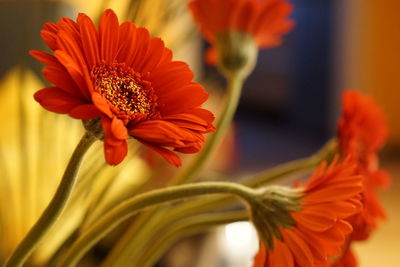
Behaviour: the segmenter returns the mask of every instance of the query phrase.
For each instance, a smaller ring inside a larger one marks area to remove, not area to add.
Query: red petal
[[[119,24],[118,19],[115,13],[111,9],[107,9],[103,14],[100,20],[99,28],[99,32],[101,47],[101,59],[105,60],[107,64],[108,63],[112,63],[116,56],[117,55],[119,38]]]
[[[106,99],[103,98],[100,94],[96,92],[92,92],[91,98],[95,106],[110,118],[112,118],[113,114],[112,113],[109,105]]]
[[[80,89],[80,90],[87,100],[91,99],[90,98],[90,95],[88,87],[85,80],[85,77],[80,68],[72,59],[68,54],[63,51],[59,50],[55,51],[55,56],[59,61],[67,70],[70,75]]]
[[[180,147],[184,146],[184,142],[196,142],[197,140],[195,136],[194,136],[187,130],[182,129],[172,123],[166,121],[158,120],[153,120],[151,121],[145,121],[140,123],[129,129],[129,134],[137,138],[151,143],[156,143],[165,146]]]
[[[125,62],[130,67],[134,59],[135,50],[137,39],[137,30],[134,24],[130,22],[124,22],[124,23],[120,25],[119,29],[120,31],[119,35],[124,37],[125,38],[120,38],[119,49],[116,59],[119,62]]]
[[[305,267],[312,266],[313,260],[313,255],[306,242],[299,237],[293,230],[288,230],[286,231],[282,231],[282,234],[286,244],[287,244],[293,255],[297,264],[302,267]]]
[[[275,247],[273,251],[270,255],[270,259],[273,263],[274,264],[270,266],[279,267],[294,267],[294,257],[293,255],[286,244],[282,242],[278,241],[279,242],[275,242]]]
[[[46,30],[41,30],[40,34],[43,40],[48,46],[52,51],[56,50],[58,46],[56,41],[57,37],[56,33],[51,32]]]
[[[160,92],[158,93],[161,112],[164,116],[175,114],[183,113],[187,113],[191,110],[199,106],[207,100],[209,95],[199,83],[191,82],[184,86],[178,87],[173,87],[169,88],[169,91]]]
[[[167,94],[171,93],[171,87],[174,92],[174,88],[180,88],[189,84],[190,84],[194,76],[192,71],[191,71],[186,63],[177,61],[173,61],[166,64],[160,65],[152,72],[149,78],[152,83],[153,88],[157,91],[157,95],[163,94]]]
[[[150,38],[150,34],[148,30],[144,28],[137,28],[136,31],[136,37],[138,41],[135,42],[134,53],[132,53],[132,57],[129,63],[132,68],[136,70],[137,69],[141,66],[144,60],[149,47]]]
[[[149,43],[149,47],[145,56],[143,60],[142,59],[142,64],[136,69],[142,73],[151,72],[159,63],[161,59],[164,52],[164,42],[159,38],[152,38]]]
[[[166,160],[171,164],[177,167],[181,166],[182,163],[181,162],[180,158],[173,152],[167,149],[160,146],[154,145],[146,142],[142,140],[138,139],[141,143],[153,150],[159,154]]]
[[[99,41],[98,35],[94,24],[90,18],[82,13],[78,15],[77,21],[79,25],[82,40],[82,44],[87,60],[89,64],[90,68],[94,65],[100,62]]]
[[[122,162],[125,157],[126,157],[128,149],[128,146],[126,140],[119,140],[118,144],[115,144],[115,140],[110,140],[110,138],[104,138],[104,149],[106,162],[111,165],[117,165]]]
[[[84,57],[83,52],[81,46],[70,34],[63,30],[60,30],[57,37],[57,42],[59,47],[61,51],[63,51],[69,55],[74,63],[77,65],[79,70],[83,73],[87,68],[87,63]]]
[[[34,96],[35,100],[39,102],[45,109],[58,113],[65,114],[70,112],[75,107],[80,105],[85,104],[82,100],[74,97],[68,94],[64,91],[56,87],[49,87],[41,90],[35,93]]]
[[[264,267],[266,256],[266,250],[265,246],[261,243],[260,244],[259,251],[257,253],[254,258],[254,260],[253,267]]]
[[[104,133],[104,146],[105,158],[107,162],[111,165],[116,165],[120,163],[125,158],[127,154],[128,148],[126,140],[121,140],[114,137],[111,129],[112,125],[112,123],[109,118],[103,116],[102,121],[102,125]]]
[[[30,50],[29,53],[30,55],[39,61],[47,65],[55,64],[59,64],[57,59],[52,55],[49,54],[42,51],[36,50]]]
[[[92,119],[101,117],[103,114],[97,107],[92,104],[84,104],[86,105],[81,105],[76,107],[69,112],[69,115],[75,118],[80,119]]]
[[[112,119],[111,126],[111,131],[113,136],[118,139],[123,140],[129,138],[128,131],[126,127],[121,120],[115,117]]]

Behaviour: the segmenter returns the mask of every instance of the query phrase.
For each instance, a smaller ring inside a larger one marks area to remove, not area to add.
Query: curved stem
[[[325,144],[321,149],[314,154],[308,157],[292,161],[279,165],[267,170],[252,176],[245,180],[243,180],[243,184],[252,187],[257,187],[262,185],[271,183],[276,181],[291,174],[311,169],[315,167],[319,164],[324,160],[330,160],[336,152],[337,144],[337,139],[332,139]]]
[[[102,266],[118,266],[123,263],[127,258],[131,262],[137,262],[146,250],[143,240],[151,240],[154,233],[154,229],[175,223],[175,221],[180,220],[182,217],[197,213],[226,208],[233,205],[237,202],[232,196],[215,196],[204,199],[198,199],[177,205],[170,209],[156,212],[152,210],[148,212],[144,213],[139,216],[139,221],[135,220],[134,224],[115,246],[104,262]],[[315,167],[322,161],[331,157],[334,153],[336,149],[336,140],[331,140],[312,156],[282,164],[257,174],[246,179],[235,179],[238,180],[243,180],[243,184],[252,187],[269,184],[297,173],[307,171]]]
[[[239,197],[247,202],[251,203],[253,198],[258,194],[258,191],[239,184],[227,182],[206,182],[174,186],[156,190],[142,194],[125,201],[113,209],[105,215],[95,224],[80,236],[61,259],[58,265],[63,267],[74,266],[87,251],[99,240],[125,220],[142,209],[159,204],[162,204],[181,199],[194,196],[208,194],[232,194]]]
[[[245,210],[236,210],[238,211],[233,211],[221,213],[207,213],[183,218],[169,227],[162,228],[157,231],[164,234],[159,239],[158,237],[151,242],[145,253],[141,256],[138,262],[134,262],[136,266],[149,267],[153,266],[156,262],[172,244],[181,238],[191,235],[194,232],[202,232],[210,230],[210,228],[220,225],[241,221],[245,221],[250,218]]]
[[[61,214],[65,207],[75,183],[77,174],[85,153],[97,138],[89,133],[85,133],[85,134],[80,141],[72,155],[56,192],[53,198],[41,216],[15,250],[4,266],[9,267],[22,266],[23,264],[50,228],[56,221]]]
[[[235,180],[243,180],[242,183],[247,186],[254,187],[270,184],[279,180],[300,172],[308,171],[314,168],[324,160],[330,159],[336,150],[337,141],[333,139],[325,144],[320,150],[310,157],[296,160],[276,166],[272,168],[245,179],[232,179]],[[196,213],[205,212],[210,210],[223,209],[235,204],[235,199],[229,196],[216,196],[205,199],[200,199],[178,205],[168,211],[163,218],[159,219],[164,224],[168,224],[181,218],[184,213],[186,215]]]
[[[181,172],[172,180],[171,184],[178,184],[185,183],[193,179],[196,175],[202,168],[209,158],[212,153],[218,146],[218,145],[228,130],[238,105],[240,98],[242,86],[244,81],[245,77],[238,74],[236,75],[231,75],[228,79],[228,84],[227,88],[228,92],[225,105],[215,125],[217,130],[210,136],[202,150],[197,155],[195,160],[185,169]]]
[[[242,87],[245,77],[239,73],[232,73],[227,79],[227,93],[224,106],[215,125],[217,129],[207,140],[202,150],[197,155],[195,159],[184,169],[169,181],[169,185],[183,184],[191,181],[203,167],[212,153],[217,147],[227,130],[228,130],[239,102]],[[110,265],[117,265],[125,255],[129,254],[132,256],[139,256],[143,253],[137,248],[137,243],[142,243],[147,236],[152,234],[152,229],[148,223],[149,220],[156,223],[155,218],[161,216],[162,211],[155,209],[142,214],[139,219],[146,222],[146,224],[140,224],[140,221],[135,221],[127,233],[116,245],[108,256],[103,266]],[[139,238],[136,230],[141,226],[140,238]],[[136,249],[132,252],[132,247]]]
[[[159,216],[146,217],[146,226],[139,232],[135,231],[135,241],[141,240],[141,249],[142,253],[134,253],[137,249],[136,242],[127,242],[128,245],[122,247],[116,251],[112,256],[107,258],[107,263],[120,263],[127,259],[137,262],[147,250],[146,244],[153,246],[152,238],[148,238],[149,236],[154,237],[154,229],[160,226],[160,221],[164,227],[172,225],[192,214],[227,208],[238,203],[232,196],[213,196],[206,199],[198,199],[177,205],[167,210]],[[329,160],[336,151],[336,140],[331,140],[324,145],[321,149],[312,156],[282,164],[252,176],[246,179],[241,179],[237,178],[236,180],[242,180],[244,185],[252,187],[256,187],[269,184],[288,177],[288,176],[308,171],[314,168],[324,160]],[[166,232],[157,233],[157,239],[163,239],[165,235],[170,235]],[[102,266],[111,266],[105,264]],[[145,244],[142,240],[146,240]],[[133,252],[135,256],[132,257]]]

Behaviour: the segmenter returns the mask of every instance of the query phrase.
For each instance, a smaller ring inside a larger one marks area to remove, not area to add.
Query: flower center
[[[153,112],[156,104],[154,94],[149,82],[142,81],[141,76],[123,63],[114,63],[110,65],[101,64],[94,67],[91,73],[96,89],[112,106],[112,110],[120,115],[124,116],[135,117],[139,116],[143,119]]]

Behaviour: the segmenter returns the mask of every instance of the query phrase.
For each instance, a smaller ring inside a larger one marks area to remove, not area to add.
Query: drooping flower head
[[[300,199],[299,211],[289,212],[294,222],[292,226],[279,229],[281,237],[274,236],[273,245],[269,246],[263,242],[260,243],[260,249],[255,258],[254,267],[290,267],[297,266],[301,267],[320,266],[329,266],[329,258],[340,254],[346,238],[352,231],[352,227],[345,219],[359,212],[362,207],[360,200],[360,193],[362,190],[362,177],[356,174],[356,166],[347,160],[339,164],[335,159],[328,167],[323,162],[314,173],[303,189],[300,189],[303,195]]]
[[[355,91],[345,91],[343,95],[342,104],[343,113],[338,122],[338,134],[340,150],[343,155],[352,155],[366,171],[375,171],[377,167],[377,159],[376,154],[382,147],[385,143],[388,135],[388,131],[386,118],[382,110],[370,96],[364,96],[360,93]]]
[[[364,189],[362,194],[364,207],[363,211],[349,220],[354,227],[354,231],[351,237],[352,240],[363,240],[368,238],[372,230],[377,227],[378,221],[385,218],[385,213],[383,208],[380,203],[376,190],[383,187],[387,186],[390,180],[389,175],[383,170],[379,169],[379,161],[377,153],[386,141],[388,134],[388,130],[385,116],[383,111],[370,96],[363,96],[361,93],[353,91],[345,91],[343,95],[343,114],[338,123],[338,129],[339,147],[340,151],[344,157],[351,156],[358,166],[358,172],[364,176]]]
[[[383,111],[370,96],[365,96],[358,92],[354,91],[345,91],[342,100],[342,116],[338,122],[337,128],[339,144],[339,149],[342,157],[350,157],[357,166],[357,172],[363,176],[363,190],[361,194],[361,200],[363,204],[363,208],[361,212],[347,219],[353,228],[353,233],[349,236],[346,247],[348,247],[335,262],[336,266],[346,266],[351,267],[358,266],[354,254],[349,250],[353,242],[367,239],[373,231],[378,225],[379,221],[387,217],[378,197],[377,190],[388,185],[390,181],[389,175],[383,170],[379,168],[379,161],[377,153],[385,143],[388,135],[388,130],[385,116]]]
[[[195,19],[199,25],[202,33],[207,40],[212,44],[212,48],[208,53],[208,59],[209,63],[214,64],[218,62],[229,46],[220,47],[219,43],[224,41],[220,39],[229,39],[233,42],[239,43],[237,49],[231,47],[231,57],[234,52],[239,53],[241,52],[246,53],[245,51],[237,51],[241,48],[248,49],[247,41],[251,40],[255,46],[262,49],[274,47],[280,45],[282,41],[281,36],[291,30],[293,26],[293,22],[288,17],[292,11],[292,5],[283,0],[193,0],[189,5]]]
[[[46,65],[43,71],[45,78],[55,86],[42,89],[35,94],[35,98],[44,108],[57,113],[68,114],[76,119],[101,121],[104,135],[104,147],[106,162],[114,165],[120,163],[127,154],[127,138],[133,137],[162,156],[173,165],[180,166],[180,158],[173,152],[195,153],[200,150],[204,139],[203,134],[213,131],[213,113],[200,107],[208,99],[208,94],[200,84],[192,81],[194,75],[185,62],[172,61],[172,53],[159,38],[151,38],[147,28],[137,28],[131,21],[120,24],[113,10],[106,10],[101,17],[98,29],[86,14],[79,14],[76,22],[64,17],[57,23],[46,23],[41,33],[43,39],[52,51],[53,55],[40,51],[31,50],[31,55]]]

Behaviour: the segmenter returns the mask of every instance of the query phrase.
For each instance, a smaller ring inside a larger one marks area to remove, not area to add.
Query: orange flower
[[[282,236],[281,240],[275,237],[273,247],[268,248],[261,242],[260,249],[255,258],[254,267],[276,267],[297,266],[301,267],[320,266],[329,266],[329,257],[335,256],[341,253],[341,249],[346,239],[347,235],[351,233],[352,227],[345,219],[359,212],[362,207],[360,200],[360,193],[362,189],[362,177],[356,174],[356,166],[347,160],[340,164],[335,160],[327,168],[325,162],[319,166],[302,191],[303,195],[300,199],[301,203],[299,211],[291,212],[291,215],[295,223],[294,227],[279,229]]]
[[[281,36],[291,30],[293,26],[293,22],[288,17],[292,11],[292,5],[284,0],[193,0],[189,5],[195,19],[199,25],[204,36],[211,44],[215,45],[218,35],[233,32],[237,32],[247,34],[251,36],[260,48],[270,48],[280,45],[282,41]],[[208,53],[208,60],[210,64],[216,64],[217,54],[214,46]]]
[[[101,17],[98,31],[90,18],[84,14],[79,14],[76,22],[64,17],[56,24],[46,23],[41,33],[42,38],[54,52],[54,56],[41,51],[30,51],[31,55],[47,65],[43,71],[45,78],[55,86],[42,89],[35,94],[35,98],[46,110],[69,115],[78,119],[101,119],[104,135],[104,147],[106,162],[114,165],[120,163],[127,154],[127,139],[131,136],[161,155],[170,163],[177,166],[181,164],[180,158],[172,151],[184,153],[195,153],[200,150],[204,139],[203,134],[213,131],[213,114],[200,106],[208,99],[208,94],[200,84],[192,81],[193,74],[185,62],[172,61],[172,53],[159,38],[151,38],[147,29],[136,27],[131,21],[120,24],[113,10],[106,10]]]
[[[379,201],[376,190],[388,185],[390,179],[388,174],[379,168],[379,160],[377,154],[378,150],[384,145],[388,134],[386,119],[383,112],[371,97],[364,96],[357,92],[346,91],[343,96],[343,114],[338,123],[338,134],[340,151],[344,157],[351,156],[358,165],[358,172],[364,176],[364,189],[362,195],[362,199],[364,207],[361,213],[356,215],[349,219],[355,231],[351,234],[351,240],[364,240],[368,238],[373,229],[377,227],[378,220],[386,218],[385,213]]]
[[[352,91],[345,91],[343,95],[342,106],[343,110],[343,114],[338,123],[338,134],[340,150],[345,157],[351,155],[359,164],[362,169],[369,174],[367,183],[371,184],[371,186],[382,187],[389,183],[387,174],[383,171],[378,169],[378,159],[376,154],[381,147],[385,144],[388,134],[387,123],[384,113],[371,97],[362,95],[358,92]]]

